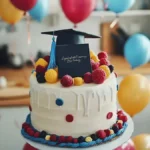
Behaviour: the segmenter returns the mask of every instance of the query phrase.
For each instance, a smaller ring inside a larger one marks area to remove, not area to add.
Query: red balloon
[[[37,2],[37,0],[10,0],[13,5],[17,8],[24,11],[28,11],[32,9],[34,7]]]
[[[27,143],[24,145],[24,146],[23,150],[39,150],[33,147]]]
[[[116,150],[135,150],[135,148],[134,144],[132,140],[130,140],[121,146],[115,149]]]
[[[61,5],[62,9],[64,12],[64,13],[68,19],[72,22],[76,24],[83,21],[84,20],[89,16],[94,9],[96,5],[96,1],[94,0],[60,0]]]

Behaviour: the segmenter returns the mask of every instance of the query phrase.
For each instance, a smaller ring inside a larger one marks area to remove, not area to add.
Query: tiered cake
[[[75,54],[69,49],[70,54],[65,53],[70,45],[74,47],[78,44],[82,46],[87,44],[78,43],[77,42],[70,43],[65,43],[65,47],[57,42],[57,45],[55,49],[56,53],[56,64],[53,62],[53,68],[49,68],[50,64],[53,58],[51,49],[51,55],[39,59],[36,63],[35,69],[32,73],[30,79],[30,103],[31,101],[30,111],[31,111],[22,127],[22,135],[27,138],[33,141],[53,146],[76,148],[81,147],[88,147],[107,142],[120,135],[123,133],[127,126],[127,118],[122,111],[117,111],[116,95],[117,89],[116,75],[114,71],[114,67],[111,65],[105,52],[100,52],[97,57],[91,50],[82,47],[87,53],[80,55],[80,51]],[[71,30],[66,30],[64,38],[69,35],[69,40],[72,36],[72,34],[77,36],[77,31]],[[79,68],[83,65],[81,63],[85,64],[85,68]],[[60,61],[66,61],[65,65]],[[59,37],[62,33],[59,30]],[[76,76],[77,74],[78,71],[80,76]],[[89,69],[88,62],[89,61],[90,68]],[[87,69],[88,72],[84,71]]]

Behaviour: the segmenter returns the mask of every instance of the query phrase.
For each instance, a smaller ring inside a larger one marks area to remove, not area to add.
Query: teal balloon
[[[149,62],[150,58],[150,41],[145,35],[141,34],[136,34],[132,36],[127,40],[127,41],[124,48],[124,54],[126,59],[129,63],[133,69],[140,66],[145,64]]]
[[[105,0],[105,2],[108,6],[109,10],[114,12],[117,13],[121,13],[131,8],[135,2],[135,0]]]
[[[34,9],[33,7],[29,12],[30,16],[34,19],[40,22],[44,19],[44,16],[45,18],[48,14],[50,6],[49,8],[49,0],[37,0],[37,2],[35,6],[34,5]]]

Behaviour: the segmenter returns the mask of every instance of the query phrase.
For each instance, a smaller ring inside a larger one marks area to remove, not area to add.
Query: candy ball
[[[46,141],[50,140],[50,135],[47,135],[45,138],[45,140],[48,140]]]
[[[84,82],[87,83],[92,83],[92,74],[89,72],[88,72],[84,74]]]
[[[91,49],[90,52],[90,57],[91,59],[94,55],[95,57],[95,54]]]
[[[94,83],[98,84],[102,84],[105,80],[106,79],[106,75],[104,71],[101,69],[97,69],[93,71],[92,74],[92,79],[94,82]]]
[[[107,59],[103,58],[100,60],[100,65],[105,65],[109,66],[110,64],[110,63]]]
[[[109,77],[111,72],[110,71],[109,67],[105,65],[101,65],[100,68],[105,72],[106,76],[107,79]]]
[[[87,142],[91,142],[92,140],[92,138],[90,137],[86,137],[85,140]]]
[[[46,81],[43,73],[36,73],[36,78],[38,83],[45,83]]]
[[[111,128],[110,133],[111,135],[115,133],[114,132]]]
[[[58,79],[58,74],[54,69],[50,69],[48,70],[47,70],[45,74],[45,78],[48,83],[56,83]]]
[[[92,70],[95,70],[99,68],[99,62],[94,62],[96,63],[92,63],[91,68],[92,66]]]
[[[94,55],[90,58],[93,60],[95,61],[93,62],[99,62],[99,60],[97,56],[95,55]]]
[[[39,73],[45,73],[47,69],[47,67],[44,67],[40,65],[39,64],[36,68],[36,72]]]
[[[61,82],[62,86],[67,87],[69,87],[73,85],[73,78],[71,76],[67,75],[66,75],[62,77]]]
[[[99,60],[100,59],[104,58],[107,59],[108,57],[107,53],[105,52],[100,52],[98,55]]]
[[[111,74],[114,70],[114,66],[112,65],[107,66],[109,67]]]
[[[99,130],[97,133],[97,134],[100,139],[104,139],[106,137],[106,133],[102,130]]]
[[[75,77],[74,80],[74,84],[75,86],[79,86],[83,84],[84,82],[84,80],[80,77]]]
[[[48,55],[43,58],[43,59],[49,63],[50,57],[49,55]]]
[[[42,58],[38,59],[39,60],[35,63],[35,67],[37,67],[39,65],[43,67],[46,67],[48,64],[48,62]]]

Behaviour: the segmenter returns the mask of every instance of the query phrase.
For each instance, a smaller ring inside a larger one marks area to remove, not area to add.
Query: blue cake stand
[[[53,147],[45,145],[30,141],[30,140],[24,138],[27,143],[36,148],[40,150],[111,150],[115,149],[123,144],[129,140],[132,135],[132,134],[134,130],[134,125],[132,120],[130,116],[126,114],[128,118],[128,125],[125,132],[119,137],[116,137],[118,138],[104,144],[102,144],[95,146],[87,148],[65,148]]]

